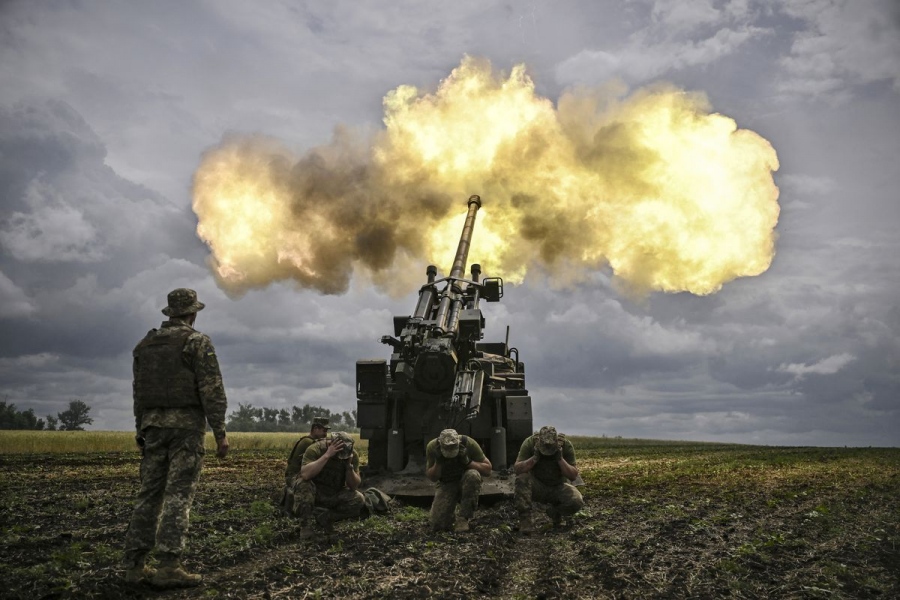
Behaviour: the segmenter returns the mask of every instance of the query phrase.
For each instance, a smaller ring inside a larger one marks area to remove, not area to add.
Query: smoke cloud
[[[468,57],[431,93],[402,85],[384,97],[384,128],[369,136],[338,127],[331,142],[297,157],[274,138],[230,134],[204,154],[193,181],[193,208],[199,219],[197,233],[211,248],[210,264],[222,288],[234,295],[284,279],[329,295],[345,292],[353,276],[367,278],[385,290],[399,283],[410,291],[422,279],[395,275],[430,263],[449,270],[471,193],[483,198],[469,257],[488,273],[518,283],[536,269],[563,281],[575,281],[607,266],[626,290],[637,293],[656,291],[711,294],[735,278],[758,275],[768,269],[774,255],[779,205],[772,174],[779,167],[775,151],[765,139],[712,110],[704,95],[661,85],[629,92],[620,84],[568,90],[554,103],[537,95],[523,64],[507,74],[496,72],[486,60]]]

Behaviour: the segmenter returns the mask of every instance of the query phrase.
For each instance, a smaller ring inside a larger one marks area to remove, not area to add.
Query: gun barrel
[[[450,278],[455,279],[464,278],[467,259],[474,227],[476,213],[481,206],[481,200],[479,195],[472,195],[468,201],[468,212],[457,250],[452,268],[450,274]]]
[[[455,330],[459,308],[459,300],[455,297],[460,291],[456,287],[455,280],[462,279],[465,274],[465,270],[476,214],[481,205],[481,198],[477,195],[472,195],[468,201],[468,212],[459,243],[453,265],[449,276],[450,284],[441,297],[436,316],[436,322],[435,331],[442,335]]]

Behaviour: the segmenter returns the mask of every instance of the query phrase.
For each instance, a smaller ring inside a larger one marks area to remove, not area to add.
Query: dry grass
[[[125,431],[5,431],[0,431],[0,454],[81,454],[115,452],[128,452],[137,450],[133,433]],[[289,449],[302,434],[292,433],[268,433],[234,432],[228,434],[231,451]],[[205,443],[208,451],[214,451],[216,446],[212,433],[207,433]],[[362,440],[357,449],[361,452],[367,448],[367,442]],[[358,434],[354,434],[355,439],[359,440]]]

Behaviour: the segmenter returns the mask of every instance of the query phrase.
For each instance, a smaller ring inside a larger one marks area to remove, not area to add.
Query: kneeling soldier
[[[482,476],[489,476],[493,467],[475,440],[465,435],[460,436],[454,429],[445,429],[440,433],[439,437],[429,442],[426,448],[426,477],[437,484],[430,514],[431,527],[434,531],[454,529],[459,532],[469,531],[469,519],[473,518],[482,484]],[[457,503],[459,504],[459,515],[454,524],[454,514]]]
[[[574,447],[563,435],[559,435],[553,426],[543,426],[538,433],[526,439],[521,446],[514,469],[516,475],[515,488],[515,505],[520,518],[519,531],[524,534],[532,532],[532,501],[548,504],[547,515],[552,519],[554,527],[560,526],[563,517],[567,518],[579,511],[584,503],[581,493],[571,482],[578,478]]]
[[[296,516],[294,512],[294,486],[298,483],[303,483],[299,476],[305,451],[317,441],[325,438],[330,430],[329,418],[315,417],[312,422],[309,434],[300,438],[293,446],[285,472],[285,486],[281,494],[280,504],[282,511],[291,516]]]
[[[332,524],[336,521],[358,517],[365,502],[363,494],[357,490],[361,481],[359,470],[359,456],[353,448],[354,442],[352,437],[344,432],[333,432],[330,439],[319,440],[312,444],[303,455],[302,465],[294,486],[294,512],[303,522],[302,537],[312,537],[314,534],[310,528],[310,521],[315,514],[315,521],[329,533],[332,528]]]

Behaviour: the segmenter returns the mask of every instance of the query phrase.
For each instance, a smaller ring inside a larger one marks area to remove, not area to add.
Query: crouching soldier
[[[345,432],[332,432],[330,439],[317,440],[304,452],[299,477],[295,479],[294,490],[293,513],[302,520],[301,538],[315,535],[310,526],[313,519],[327,532],[331,531],[334,522],[358,517],[365,503],[364,496],[358,490],[361,480],[359,472],[359,457],[353,446],[353,438]]]
[[[314,417],[312,423],[309,434],[300,438],[294,445],[288,459],[288,463],[285,472],[285,486],[278,502],[283,512],[293,516],[294,492],[295,483],[302,482],[299,476],[305,451],[317,441],[325,438],[330,428],[328,418]]]
[[[458,532],[469,531],[469,520],[474,516],[482,484],[482,476],[489,476],[493,467],[475,440],[465,435],[459,435],[454,429],[445,429],[440,433],[439,437],[429,442],[426,448],[426,478],[437,483],[430,514],[430,523],[433,531],[448,530],[452,528]],[[457,504],[459,504],[459,514],[454,523],[454,515]]]
[[[578,478],[574,447],[563,435],[559,435],[553,426],[543,426],[538,433],[526,439],[522,445],[513,468],[516,475],[515,486],[515,504],[519,517],[519,531],[525,535],[533,531],[532,516],[532,501],[549,505],[546,512],[552,520],[554,527],[560,527],[563,516],[567,519],[581,509],[584,503],[582,495],[571,482]]]

